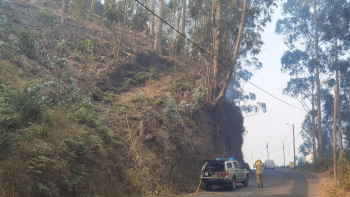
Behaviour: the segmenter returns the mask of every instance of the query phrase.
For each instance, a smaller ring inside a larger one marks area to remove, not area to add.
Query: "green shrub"
[[[153,100],[152,104],[154,107],[158,107],[162,105],[164,102],[163,100],[159,99],[158,99],[154,101]]]
[[[96,47],[94,42],[92,40],[88,39],[84,40],[86,41],[80,41],[78,44],[77,48],[79,52],[88,52],[92,54],[94,57],[97,51],[97,47]]]
[[[22,50],[26,52],[29,57],[33,57],[35,55],[37,44],[37,38],[36,34],[33,33],[25,30],[20,30],[19,33],[18,38],[19,36],[19,45]]]
[[[172,84],[170,88],[170,90],[172,93],[176,93],[181,92],[190,91],[192,88],[191,83],[185,79],[180,79],[182,80],[175,80]]]
[[[65,55],[67,52],[67,44],[66,40],[63,39],[62,41],[57,44],[56,49],[58,50],[59,54]]]
[[[45,23],[43,24],[48,24],[52,25],[54,21],[54,14],[50,11],[52,10],[46,9],[41,9],[40,11],[35,14],[35,16],[38,20],[39,21]]]
[[[136,103],[139,102],[143,102],[148,103],[146,102],[150,99],[146,96],[145,95],[143,92],[131,98],[131,101]]]

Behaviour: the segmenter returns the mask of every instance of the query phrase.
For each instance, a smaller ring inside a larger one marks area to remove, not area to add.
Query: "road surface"
[[[273,170],[264,170],[264,188],[257,188],[256,175],[255,170],[252,171],[253,175],[250,179],[249,186],[245,187],[239,183],[235,191],[231,191],[225,188],[215,188],[210,192],[214,192],[217,194],[216,197],[227,197],[227,193],[233,195],[237,197],[285,197],[290,196],[295,197],[299,197],[318,196],[316,193],[317,188],[314,187],[318,185],[318,177],[313,175],[305,175],[293,172]],[[215,195],[211,194],[200,193],[199,197],[212,197]]]

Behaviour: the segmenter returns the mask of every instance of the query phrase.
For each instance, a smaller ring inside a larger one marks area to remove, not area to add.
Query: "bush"
[[[315,161],[315,169],[319,172],[324,172],[330,169],[333,165],[333,159],[331,158],[320,158]]]
[[[33,33],[25,30],[20,30],[19,33],[18,38],[19,36],[19,45],[22,50],[26,52],[29,57],[33,57],[35,54],[36,49],[37,45],[37,38],[36,34]]]
[[[44,24],[48,24],[52,25],[54,21],[54,14],[50,11],[52,10],[47,9],[43,9],[41,10],[35,14],[35,16],[38,20],[39,21],[43,22]]]
[[[80,41],[78,44],[77,48],[79,52],[88,52],[92,54],[94,57],[97,51],[97,47],[96,47],[94,42],[92,40],[88,39],[84,40],[86,41]]]

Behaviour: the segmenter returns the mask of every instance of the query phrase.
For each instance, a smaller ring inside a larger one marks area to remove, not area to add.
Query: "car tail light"
[[[228,171],[224,172],[223,170],[222,175],[224,176],[228,176],[229,174],[229,172]]]

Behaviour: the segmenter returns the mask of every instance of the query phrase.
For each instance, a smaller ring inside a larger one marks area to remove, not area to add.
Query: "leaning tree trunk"
[[[180,28],[179,26],[180,22],[181,12],[179,2],[178,2],[177,17],[177,22],[176,20],[177,26],[177,30],[176,35],[172,43],[171,47],[173,47],[173,46],[176,41],[178,37],[179,28]],[[177,51],[177,47],[176,45],[176,49]]]
[[[218,104],[224,97],[226,93],[229,83],[233,73],[233,70],[235,66],[237,59],[238,55],[238,51],[240,44],[243,30],[244,26],[246,10],[247,0],[244,0],[243,4],[242,13],[239,29],[239,31],[237,37],[235,49],[233,56],[233,64],[232,62],[233,68],[229,69],[229,71],[228,71],[222,88],[219,94],[216,98],[212,103],[212,108],[215,108]]]
[[[163,3],[164,2],[160,1],[159,6],[159,10],[158,17],[159,15],[157,26],[156,35],[154,46],[154,50],[158,51],[159,54],[162,54],[161,45],[162,29],[163,22],[161,21],[163,20],[159,19],[163,17]]]
[[[214,78],[213,80],[214,82],[211,87],[214,98],[214,100],[217,95],[217,91],[219,86],[219,63],[218,58],[219,60],[219,53],[221,41],[220,29],[221,31],[220,24],[220,17],[221,13],[220,11],[221,3],[219,0],[216,8],[215,19],[215,26],[216,30],[214,36]]]
[[[317,21],[317,17],[316,0],[314,0],[314,8],[313,6],[314,12],[314,16],[315,34],[315,46],[316,64],[316,79],[317,97],[317,105],[318,115],[317,113],[318,119],[318,134],[319,153],[319,157],[322,157],[323,155],[322,133],[321,122],[321,109],[320,90],[320,83],[319,72],[318,47],[318,34]]]

